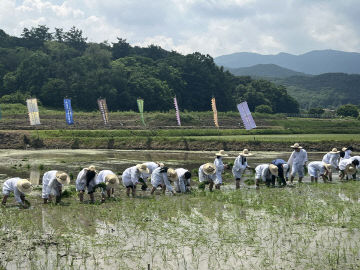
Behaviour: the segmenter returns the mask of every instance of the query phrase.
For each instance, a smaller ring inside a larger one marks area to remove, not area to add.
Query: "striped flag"
[[[140,115],[141,120],[144,126],[146,126],[144,119],[143,111],[144,105],[144,100],[140,98],[138,100],[137,98],[137,103]]]
[[[26,99],[27,104],[28,112],[30,123],[30,125],[38,125],[42,124],[40,122],[39,112],[37,103],[37,99],[36,98]]]
[[[176,117],[178,125],[179,126],[181,126],[181,122],[179,110],[177,100],[175,96],[174,99],[174,104],[176,113]]]
[[[100,97],[97,101],[98,105],[100,111],[105,125],[109,124],[109,119],[108,110],[106,102],[106,99],[102,99]]]
[[[216,102],[215,98],[213,97],[211,100],[211,104],[214,115],[214,121],[215,127],[219,128],[218,119],[217,113]]]

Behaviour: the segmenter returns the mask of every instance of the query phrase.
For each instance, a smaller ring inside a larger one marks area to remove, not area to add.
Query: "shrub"
[[[314,114],[321,115],[325,112],[323,108],[312,108],[307,112],[310,114]]]
[[[346,104],[348,105],[343,105],[338,108],[337,110],[337,114],[340,116],[345,116],[357,117],[359,116],[359,112],[357,106],[350,104]]]
[[[255,112],[260,113],[266,113],[270,114],[274,112],[273,111],[272,108],[268,105],[258,105],[260,106],[256,106],[255,111]]]

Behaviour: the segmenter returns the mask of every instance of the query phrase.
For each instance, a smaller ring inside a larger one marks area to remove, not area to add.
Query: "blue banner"
[[[70,125],[74,124],[73,117],[73,113],[71,105],[71,99],[64,99],[64,106],[66,117],[66,121],[68,125]]]

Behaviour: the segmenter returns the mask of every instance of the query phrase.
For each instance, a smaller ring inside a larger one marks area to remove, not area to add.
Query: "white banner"
[[[35,98],[31,98],[33,99],[27,99],[27,105],[29,117],[30,123],[30,125],[38,125],[42,124],[40,122],[39,112],[37,103],[37,99]]]
[[[247,102],[243,102],[239,104],[238,103],[237,107],[240,113],[240,115],[241,117],[246,130],[250,130],[255,128],[257,127],[252,116],[248,106]]]

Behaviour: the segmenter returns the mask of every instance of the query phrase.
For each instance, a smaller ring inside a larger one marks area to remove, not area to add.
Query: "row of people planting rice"
[[[351,156],[353,147],[346,147],[339,151],[335,148],[324,155],[322,160],[309,162],[306,150],[297,143],[290,147],[294,149],[287,162],[282,159],[275,159],[268,163],[260,164],[253,169],[248,164],[248,158],[254,156],[248,149],[244,149],[236,158],[233,165],[224,163],[222,158],[228,156],[223,149],[216,153],[214,162],[202,164],[198,170],[199,184],[199,189],[204,189],[208,184],[209,190],[218,189],[223,185],[222,175],[225,169],[231,169],[235,182],[235,188],[238,189],[244,185],[244,174],[246,169],[253,170],[255,174],[255,184],[258,189],[263,182],[267,187],[275,187],[278,179],[278,187],[284,187],[288,183],[292,184],[294,179],[298,175],[298,183],[302,182],[306,169],[310,177],[311,182],[317,182],[320,176],[324,182],[333,181],[332,172],[338,169],[340,180],[356,179],[356,172],[359,167],[360,156]],[[148,183],[151,184],[150,194],[154,194],[159,187],[164,194],[166,190],[174,195],[178,193],[185,193],[191,191],[191,172],[183,168],[171,168],[160,162],[145,162],[125,169],[121,176],[108,169],[97,171],[93,165],[82,169],[78,174],[75,183],[76,189],[80,202],[84,202],[84,193],[88,193],[91,203],[95,202],[94,194],[99,188],[101,192],[101,202],[114,196],[114,189],[119,187],[121,181],[126,190],[126,195],[136,197],[136,186],[140,186],[142,191],[148,190]],[[70,177],[66,172],[51,170],[44,174],[42,180],[42,197],[44,205],[54,199],[56,203],[61,202],[64,185],[70,184]],[[18,177],[8,179],[4,183],[2,204],[5,205],[10,194],[13,193],[17,203],[24,207],[30,205],[24,196],[32,191],[32,185],[29,180]]]

